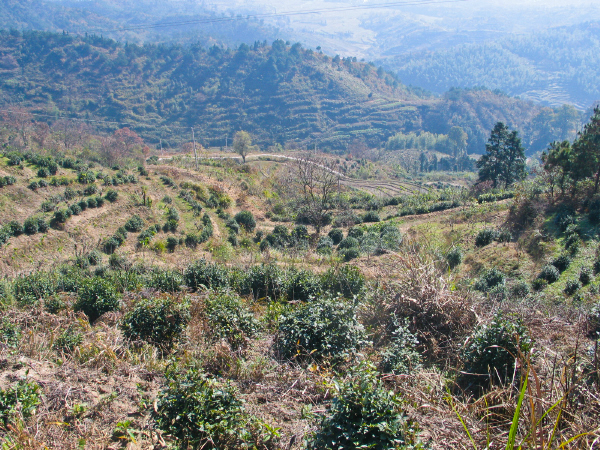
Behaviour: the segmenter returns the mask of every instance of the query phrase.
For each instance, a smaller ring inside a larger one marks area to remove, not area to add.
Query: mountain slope
[[[125,45],[97,36],[81,38],[50,33],[13,31],[0,34],[0,81],[3,105],[18,105],[40,113],[63,111],[73,117],[115,121],[129,125],[150,142],[168,141],[172,145],[191,140],[190,127],[194,127],[202,145],[224,146],[226,137],[241,129],[249,130],[260,145],[308,146],[340,151],[357,142],[372,147],[382,146],[389,137],[397,132],[424,131],[446,134],[452,126],[462,126],[469,135],[469,152],[481,152],[490,129],[500,119],[528,136],[535,134],[530,125],[541,109],[534,104],[483,90],[455,91],[442,98],[429,97],[402,85],[389,73],[351,58],[333,58],[276,40],[271,47],[258,42],[251,47],[244,44],[235,50],[218,47],[167,45]]]

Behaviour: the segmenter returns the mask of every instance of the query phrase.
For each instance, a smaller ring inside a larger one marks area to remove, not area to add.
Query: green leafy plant
[[[368,448],[385,449],[414,448],[416,441],[416,424],[409,419],[403,410],[401,398],[393,392],[386,389],[372,366],[362,363],[354,369],[345,381],[334,383],[334,397],[326,413],[322,418],[316,432],[308,440],[307,448],[311,450],[319,450],[364,449]]]
[[[361,348],[369,343],[363,326],[359,323],[356,313],[356,306],[351,303],[340,298],[332,297],[325,297],[310,301],[289,314],[281,317],[275,348],[280,357],[287,359],[296,359],[301,360],[331,358],[335,360],[342,359],[352,355]]]
[[[498,234],[497,230],[489,229],[484,229],[479,231],[477,235],[475,241],[475,246],[480,247],[486,246],[490,244],[497,238]]]
[[[208,333],[212,339],[225,339],[234,351],[246,346],[248,339],[254,336],[259,328],[258,322],[254,317],[252,313],[240,298],[231,292],[227,291],[216,291],[210,293],[205,302],[205,308],[203,313],[206,321]]]
[[[489,292],[504,286],[505,282],[505,278],[504,274],[497,269],[493,268],[483,272],[481,276],[475,284],[475,289],[476,289],[482,292]]]
[[[16,347],[21,339],[21,330],[18,325],[13,323],[6,318],[4,318],[0,325],[0,343],[1,343],[9,347]]]
[[[184,280],[186,285],[193,290],[196,291],[203,288],[208,289],[214,289],[228,286],[228,273],[226,268],[219,264],[214,264],[208,263],[205,259],[201,259],[187,266],[184,272]]]
[[[560,273],[558,269],[553,265],[547,264],[549,265],[544,266],[538,276],[538,279],[545,280],[549,284],[556,282],[560,277]]]
[[[188,302],[179,298],[164,294],[159,296],[148,298],[143,298],[136,302],[131,310],[127,312],[119,322],[119,327],[123,332],[124,336],[132,342],[143,341],[165,350],[170,350],[183,333],[190,318]]]
[[[234,220],[248,232],[253,232],[256,226],[256,222],[253,214],[249,211],[244,211],[241,211],[234,216]]]
[[[227,383],[222,383],[207,377],[193,369],[183,374],[178,374],[173,371],[168,371],[165,375],[167,384],[158,394],[152,416],[158,429],[175,437],[181,444],[181,448],[216,448],[226,450],[241,449],[243,444],[252,440],[252,436],[249,429],[248,418],[235,388]]]
[[[379,370],[385,373],[402,374],[407,374],[414,373],[421,365],[421,355],[415,350],[418,343],[417,338],[409,331],[407,323],[402,324],[398,324],[393,332],[391,343],[389,347],[381,352],[381,360],[379,366]]]
[[[461,248],[459,247],[453,247],[446,255],[446,261],[448,265],[448,266],[451,270],[458,266],[462,263],[463,257],[463,253]]]
[[[144,221],[141,217],[137,215],[133,215],[125,224],[124,227],[127,231],[132,232],[139,232],[143,229],[144,225]]]
[[[58,336],[54,342],[53,347],[55,350],[64,353],[72,353],[78,345],[79,346],[83,341],[83,335],[77,329],[77,328],[71,325]]]
[[[489,323],[478,326],[472,335],[463,345],[462,354],[465,365],[466,378],[475,385],[480,386],[487,384],[501,383],[510,378],[514,372],[516,358],[520,355],[528,355],[533,346],[533,342],[525,326],[517,319],[506,317],[501,313],[497,313]]]
[[[9,424],[19,413],[25,420],[36,413],[36,408],[41,402],[40,397],[41,395],[39,385],[33,381],[28,381],[23,379],[18,381],[15,385],[4,390],[0,390],[0,422],[5,426]]]
[[[361,272],[357,267],[350,265],[342,265],[342,266],[328,269],[326,273],[322,277],[322,284],[324,290],[332,294],[340,294],[347,298],[352,298],[352,297],[360,294],[365,285],[365,279]]]
[[[119,296],[113,284],[99,277],[93,277],[83,281],[79,289],[77,300],[74,306],[74,311],[82,311],[88,318],[91,324],[98,319],[102,314],[119,309]]]

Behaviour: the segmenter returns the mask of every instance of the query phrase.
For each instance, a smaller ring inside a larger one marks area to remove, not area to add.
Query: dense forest
[[[535,119],[541,114],[556,115],[560,110],[544,110],[534,104],[482,89],[450,91],[441,99],[403,85],[390,73],[352,58],[331,57],[277,40],[270,46],[264,41],[231,49],[218,46],[150,44],[142,46],[119,42],[93,35],[82,37],[44,32],[22,32],[14,31],[0,33],[0,81],[2,88],[2,103],[6,109],[16,104],[32,112],[58,117],[93,119],[118,122],[115,127],[130,126],[150,143],[158,144],[161,140],[172,146],[191,139],[187,134],[193,126],[203,146],[225,146],[226,138],[241,129],[251,132],[256,143],[264,147],[278,143],[294,147],[317,146],[325,150],[343,151],[355,143],[380,148],[393,134],[425,131],[444,135],[454,126],[461,126],[468,134],[468,153],[482,153],[488,130],[499,120],[521,131],[527,145],[533,150],[544,149],[548,142],[548,133],[555,139],[562,140],[575,130],[579,118],[576,112],[568,113],[567,124],[544,131],[549,123]]]
[[[600,25],[597,21],[573,26],[557,28],[533,34],[509,37],[490,43],[460,45],[448,50],[400,55],[385,62],[386,67],[397,70],[400,77],[406,84],[414,84],[441,93],[452,87],[463,87],[484,86],[552,105],[572,103],[584,109],[590,107],[593,101],[600,99],[600,90],[597,83],[600,51]]]

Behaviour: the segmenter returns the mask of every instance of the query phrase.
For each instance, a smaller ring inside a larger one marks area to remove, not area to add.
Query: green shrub
[[[285,288],[285,274],[277,265],[273,264],[267,265],[263,264],[253,266],[247,271],[246,276],[242,281],[240,285],[240,291],[241,295],[246,295],[251,294],[256,299],[264,298],[268,297],[273,299],[277,299],[283,295]]]
[[[72,215],[70,210],[66,208],[63,208],[54,212],[54,221],[61,224],[66,222],[71,216]]]
[[[87,200],[88,209],[89,208],[94,208],[98,207],[98,202],[96,198],[94,197],[89,197]]]
[[[513,237],[510,231],[506,230],[501,230],[497,235],[496,240],[501,243],[506,243],[512,241]]]
[[[204,315],[208,328],[210,337],[214,340],[225,339],[234,351],[245,347],[249,338],[251,338],[255,335],[259,328],[258,323],[251,312],[238,296],[230,292],[224,291],[213,291],[205,301]]]
[[[360,244],[357,238],[351,237],[349,236],[341,241],[338,246],[338,250],[345,249],[354,248],[358,248]]]
[[[290,234],[290,242],[291,246],[298,248],[303,248],[305,249],[309,247],[310,238],[307,227],[304,225],[297,225]]]
[[[119,309],[119,297],[113,284],[104,279],[98,277],[94,277],[83,281],[78,292],[77,300],[74,306],[75,311],[82,311],[88,318],[91,324],[98,319],[102,314]]]
[[[13,283],[13,294],[18,304],[22,306],[27,306],[34,305],[39,299],[43,299],[55,293],[57,289],[55,278],[50,274],[42,272],[34,272],[28,275],[18,276]]]
[[[547,264],[549,265],[544,266],[538,276],[538,279],[543,279],[549,284],[556,282],[560,277],[560,273],[558,269],[553,265]]]
[[[546,288],[548,284],[548,282],[544,279],[540,278],[536,278],[536,279],[532,281],[532,288],[536,291],[540,291]]]
[[[580,281],[578,280],[568,280],[566,284],[564,289],[564,293],[569,296],[575,294],[581,287],[582,286]]]
[[[64,353],[72,353],[83,341],[83,335],[79,332],[78,332],[76,327],[70,326],[57,337],[53,345],[54,350]]]
[[[465,365],[465,372],[473,375],[467,377],[474,383],[481,386],[491,383],[502,382],[511,378],[514,371],[516,358],[522,354],[527,355],[534,345],[526,328],[518,319],[512,320],[498,313],[489,324],[479,325],[463,346],[462,355]]]
[[[474,288],[482,292],[489,292],[500,286],[503,286],[505,282],[505,278],[504,274],[495,268],[491,268],[493,269],[486,270],[475,284]]]
[[[178,244],[179,246],[179,239],[175,237],[171,236],[169,236],[168,238],[167,236],[166,245],[167,249],[171,252],[174,252],[177,246]]]
[[[244,448],[252,448],[243,444],[252,440],[248,425],[249,419],[244,411],[242,401],[238,399],[237,390],[231,385],[208,378],[193,369],[184,374],[178,374],[171,371],[166,373],[166,386],[159,392],[152,412],[152,416],[157,428],[170,435],[174,436],[180,443],[178,448],[206,448],[228,450]]]
[[[85,211],[88,207],[88,204],[86,199],[82,199],[82,200],[77,203],[77,204],[81,210],[81,211]]]
[[[248,232],[253,232],[256,226],[256,222],[253,214],[249,211],[241,211],[234,216],[234,220]]]
[[[347,298],[351,298],[354,296],[359,295],[365,285],[365,278],[357,267],[349,265],[344,265],[336,268],[331,268],[323,275],[322,280],[323,289],[332,294],[340,294]]]
[[[330,358],[336,360],[345,358],[353,354],[368,343],[366,333],[356,316],[356,307],[352,304],[339,298],[331,297],[324,297],[304,304],[290,314],[281,317],[279,329],[276,339],[275,348],[280,357],[287,359],[296,359],[300,360]]]
[[[69,207],[69,209],[72,215],[78,215],[82,212],[82,208],[77,204],[74,204]]]
[[[126,269],[129,267],[129,263],[125,256],[114,253],[110,255],[109,260],[109,266],[113,269],[121,270]]]
[[[369,211],[363,215],[362,220],[365,223],[370,223],[379,222],[381,221],[380,217],[377,213],[373,211]]]
[[[201,259],[187,266],[184,272],[184,280],[186,285],[193,290],[196,291],[203,288],[206,289],[216,289],[228,286],[228,273],[225,267],[217,263],[213,264],[208,263],[205,259]]]
[[[179,225],[179,222],[175,220],[169,219],[163,226],[162,228],[163,232],[167,233],[168,232],[176,232]]]
[[[136,214],[137,215],[134,215],[126,222],[124,227],[127,231],[132,232],[139,232],[143,229],[144,225],[144,222],[142,218]]]
[[[418,343],[417,338],[409,331],[408,324],[397,325],[393,333],[391,345],[381,353],[381,361],[379,367],[380,371],[385,373],[402,374],[410,374],[415,372],[421,365],[421,356],[415,349]]]
[[[479,231],[477,235],[475,241],[475,246],[480,247],[486,246],[490,244],[497,238],[498,234],[496,230],[490,229],[484,229]]]
[[[451,270],[458,266],[462,263],[463,257],[463,253],[461,248],[459,247],[454,247],[447,253],[446,257],[446,261],[448,265],[448,266]]]
[[[92,250],[87,256],[88,261],[90,265],[95,266],[101,263],[102,261],[102,254],[97,250]]]
[[[118,193],[116,190],[110,189],[106,192],[105,197],[105,199],[112,203],[116,201],[118,198]]]
[[[41,402],[41,395],[39,385],[35,381],[20,380],[14,385],[6,389],[0,390],[0,421],[5,427],[13,421],[15,416],[20,414],[25,420],[36,413],[36,408]]]
[[[414,448],[415,440],[415,424],[411,422],[403,411],[401,398],[393,392],[386,389],[373,367],[366,365],[359,365],[349,376],[346,381],[334,384],[336,392],[326,414],[322,417],[317,431],[309,438],[307,448],[314,450],[368,449],[393,449]]]
[[[5,227],[5,228],[10,235],[16,237],[21,235],[24,233],[24,229],[22,225],[18,222],[13,220],[8,223]]]
[[[337,228],[333,228],[328,234],[329,238],[333,241],[333,245],[337,245],[344,239],[343,232],[341,229]]]
[[[510,288],[510,295],[516,298],[523,298],[527,296],[530,292],[530,288],[527,282],[523,280],[517,280]]]
[[[550,264],[557,268],[560,273],[564,272],[569,266],[570,265],[572,261],[570,257],[566,255],[562,255],[552,260]]]
[[[332,253],[334,244],[333,240],[328,236],[322,236],[317,243],[316,252],[321,255],[327,255]]]
[[[586,267],[582,267],[580,271],[579,278],[579,280],[583,286],[587,285],[591,282],[592,278],[592,270]]]
[[[348,232],[347,237],[349,238],[360,239],[364,235],[364,231],[362,228],[358,227],[352,227]]]
[[[20,341],[21,337],[21,330],[19,326],[11,322],[5,317],[0,325],[0,343],[8,347],[12,348],[17,347]]]
[[[68,187],[64,189],[63,196],[67,201],[71,200],[76,197],[77,193],[75,190],[69,187]]]
[[[51,314],[56,314],[65,308],[65,304],[62,300],[60,296],[56,295],[48,297],[44,300],[44,307],[45,311]]]
[[[24,221],[23,227],[25,234],[29,235],[33,235],[39,232],[39,222],[38,218],[32,217],[30,217]]]
[[[360,257],[360,249],[356,247],[351,247],[353,248],[346,248],[341,250],[340,252],[345,262],[351,261],[353,259]]]
[[[186,235],[185,239],[185,243],[186,247],[194,249],[201,243],[200,235],[196,233],[190,233]]]
[[[49,229],[49,224],[45,221],[43,217],[39,217],[37,220],[38,232],[41,233],[46,233]]]
[[[159,291],[172,293],[181,291],[181,286],[183,283],[183,276],[176,270],[163,269],[159,268],[156,268],[150,272],[147,284],[148,287]]]
[[[97,185],[93,184],[86,187],[83,192],[83,195],[88,196],[96,194],[98,191]]]
[[[28,186],[28,188],[34,191],[40,187],[40,186],[37,181],[34,180],[33,182],[32,180]]]
[[[188,302],[168,295],[164,295],[156,297],[141,299],[134,304],[133,309],[127,312],[119,322],[119,327],[127,339],[134,342],[143,341],[162,349],[170,350],[183,333],[190,318]]]
[[[293,269],[288,272],[286,278],[286,296],[288,300],[308,301],[311,297],[315,297],[322,292],[322,285],[321,280],[318,276],[307,270],[297,270]]]

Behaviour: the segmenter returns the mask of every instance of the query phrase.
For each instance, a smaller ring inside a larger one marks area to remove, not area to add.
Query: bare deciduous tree
[[[341,174],[334,169],[334,164],[324,157],[312,154],[305,154],[295,160],[287,182],[289,194],[298,214],[305,218],[307,222],[315,228],[316,232],[320,233],[321,228],[329,223],[331,212],[336,209],[336,195],[338,191]]]

